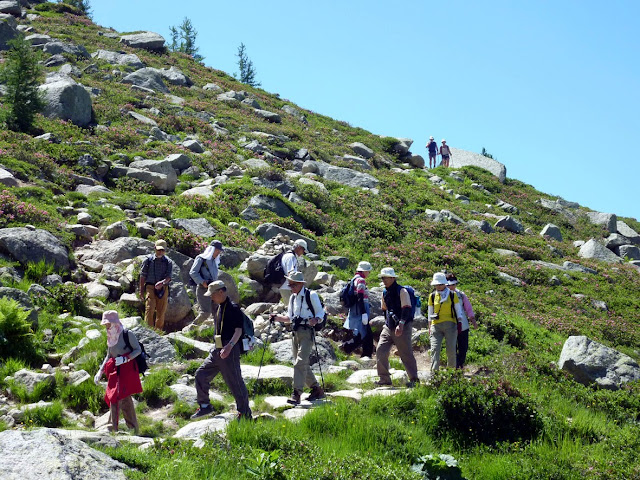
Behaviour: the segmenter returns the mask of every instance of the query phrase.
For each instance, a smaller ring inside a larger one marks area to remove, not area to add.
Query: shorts
[[[429,152],[429,158],[431,159],[435,159],[437,157],[437,153],[435,153]]]
[[[449,160],[450,156],[448,155],[442,155],[442,159],[443,161],[445,160]]]

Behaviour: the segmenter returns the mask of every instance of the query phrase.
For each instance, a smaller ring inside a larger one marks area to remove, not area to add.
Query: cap
[[[155,243],[155,249],[158,250],[166,250],[167,245],[166,241],[162,240],[157,240]]]
[[[104,312],[103,313],[102,318],[101,325],[104,325],[108,323],[115,323],[119,321],[119,316],[117,311],[113,310],[109,310]]]
[[[371,271],[372,269],[372,267],[370,263],[365,261],[360,261],[357,267],[357,271]]]
[[[215,249],[224,250],[222,242],[218,240],[214,240],[211,244]]]
[[[305,251],[306,253],[308,250],[307,243],[305,240],[301,239],[297,239],[294,243],[294,248],[299,246],[303,248]]]
[[[306,283],[304,279],[304,276],[302,272],[298,271],[291,271],[288,276],[285,276],[286,279],[292,282],[299,283]]]
[[[447,284],[447,280],[445,274],[441,272],[436,272],[433,276],[431,283],[432,286],[439,285],[445,285]]]
[[[381,273],[377,276],[380,278],[387,277],[391,277],[395,278],[397,277],[395,273],[393,268],[389,267],[384,267],[386,268],[382,268]]]
[[[432,136],[429,137],[430,140],[434,140],[434,137]]]
[[[444,139],[443,138],[441,142],[443,143],[446,143],[446,140]]]
[[[448,286],[449,285],[456,285],[458,282],[457,277],[453,274],[447,274],[446,277]]]
[[[220,290],[225,289],[226,289],[226,286],[224,282],[220,280],[216,280],[208,285],[208,290],[204,294],[204,296],[210,296],[214,293]]]

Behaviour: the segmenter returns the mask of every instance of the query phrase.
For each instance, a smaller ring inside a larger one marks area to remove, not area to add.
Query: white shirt
[[[283,255],[281,260],[282,270],[285,274],[285,275],[289,275],[289,273],[298,269],[298,265],[297,256],[292,252],[288,252]],[[285,279],[284,284],[280,287],[281,289],[290,290],[290,288],[288,285],[288,280]]]
[[[298,294],[292,294],[288,307],[287,315],[292,322],[295,316],[299,316],[304,319],[317,318],[323,319],[325,313],[317,293],[310,290],[310,299],[316,314],[314,315],[308,306],[305,298],[307,289],[303,287]]]

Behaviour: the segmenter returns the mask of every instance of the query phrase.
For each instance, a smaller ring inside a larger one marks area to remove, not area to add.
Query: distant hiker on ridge
[[[434,168],[438,165],[436,165],[437,160],[438,148],[437,144],[434,140],[434,136],[430,136],[429,141],[426,146],[428,150],[429,154],[429,168]]]
[[[452,154],[449,147],[446,143],[446,139],[442,139],[442,144],[439,151],[442,159],[441,162],[441,166],[447,167],[448,169],[449,165],[449,161]]]

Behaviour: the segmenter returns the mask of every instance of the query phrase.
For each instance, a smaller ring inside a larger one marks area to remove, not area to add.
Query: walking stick
[[[325,386],[323,376],[321,365],[321,361],[316,340],[316,333],[314,329],[313,331],[313,339],[315,347],[317,359],[318,359],[318,364],[320,372],[322,384],[322,388],[324,392]]]

